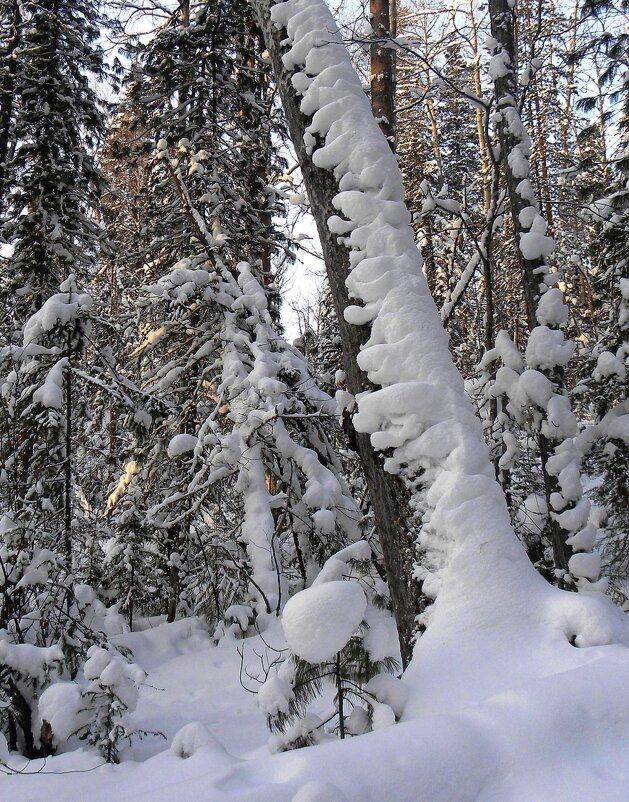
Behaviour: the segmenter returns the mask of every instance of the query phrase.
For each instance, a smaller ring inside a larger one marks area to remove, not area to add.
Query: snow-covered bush
[[[51,745],[45,733],[35,733],[33,727],[38,697],[42,689],[46,687],[54,674],[61,674],[66,659],[63,650],[58,644],[48,647],[42,647],[28,643],[16,643],[11,641],[5,632],[0,632],[0,734],[5,737],[11,750],[21,752],[30,757],[51,752]]]
[[[139,688],[147,674],[136,664],[130,663],[121,657],[105,649],[94,646],[88,651],[88,658],[84,667],[84,674],[88,684],[82,695],[90,714],[90,722],[82,728],[81,735],[92,745],[97,747],[109,762],[118,762],[120,745],[123,740],[129,742],[134,731],[128,715],[135,710],[138,700]]]
[[[40,548],[32,539],[24,540],[24,530],[6,514],[0,522],[0,625],[0,732],[5,735],[11,750],[21,752],[28,757],[50,754],[66,738],[63,734],[67,729],[67,716],[60,724],[60,732],[51,730],[51,721],[41,710],[42,701],[49,691],[48,705],[59,700],[59,681],[70,689],[64,697],[64,705],[70,710],[69,696],[76,700],[79,691],[76,679],[91,649],[107,642],[107,636],[118,634],[124,630],[124,622],[116,607],[107,608],[89,586],[74,584],[62,560],[49,549]],[[84,705],[93,710],[96,698],[85,701]]]
[[[356,735],[394,723],[402,713],[406,689],[394,675],[399,670],[397,637],[393,618],[389,610],[388,592],[385,584],[373,574],[369,544],[360,541],[330,557],[311,586],[295,595],[285,606],[282,621],[288,647],[288,656],[279,666],[271,671],[258,692],[258,705],[267,715],[268,725],[274,734],[269,745],[274,752],[315,744],[337,732],[340,739],[348,735]],[[334,706],[318,716],[310,709],[316,698],[323,694],[326,685],[334,690]]]
[[[121,743],[130,741],[135,732],[130,721],[130,716],[137,704],[139,689],[147,674],[136,664],[131,663],[119,654],[95,645],[89,649],[83,669],[84,683],[71,682],[53,683],[42,693],[38,707],[39,720],[42,731],[48,733],[52,747],[56,748],[74,735],[98,749],[108,762],[118,763]]]

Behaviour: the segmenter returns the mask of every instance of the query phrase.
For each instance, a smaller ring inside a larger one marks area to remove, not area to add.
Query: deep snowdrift
[[[97,755],[80,750],[29,763],[13,755],[5,760],[21,773],[0,778],[0,799],[53,800],[250,800],[254,802],[414,801],[447,802],[474,800],[626,800],[629,783],[629,650],[621,646],[572,647],[560,631],[571,624],[548,594],[549,607],[521,611],[521,625],[511,634],[506,623],[449,619],[452,637],[434,619],[430,635],[421,644],[406,679],[411,695],[401,724],[348,740],[272,756],[266,749],[267,733],[254,697],[239,685],[239,647],[244,649],[249,670],[256,672],[262,643],[258,637],[214,647],[198,621],[183,621],[123,637],[149,675],[134,719],[138,727],[162,730],[168,739],[148,738],[134,745],[120,766],[105,766]],[[266,634],[273,646],[281,645],[279,628]],[[548,621],[549,614],[557,624],[556,630]]]

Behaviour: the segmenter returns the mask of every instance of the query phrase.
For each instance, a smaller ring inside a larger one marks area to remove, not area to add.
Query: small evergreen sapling
[[[118,763],[120,759],[120,749],[123,742],[130,742],[134,734],[148,734],[133,729],[129,715],[136,709],[140,687],[146,676],[144,671],[121,654],[95,644],[88,651],[81,682],[60,682],[49,685],[40,698],[38,712],[41,731],[47,733],[50,748],[54,750],[72,737],[78,737],[98,749],[108,762]]]
[[[274,734],[270,743],[272,751],[282,751],[312,745],[336,734],[341,739],[395,723],[403,711],[406,689],[393,675],[399,671],[398,647],[393,618],[390,612],[387,588],[373,571],[369,545],[362,540],[339,552],[328,560],[311,587],[295,595],[284,608],[283,625],[289,649],[288,657],[267,678],[258,693],[258,706],[267,714],[269,727]],[[311,708],[316,699],[325,693],[326,686],[335,693],[333,706],[319,716]]]

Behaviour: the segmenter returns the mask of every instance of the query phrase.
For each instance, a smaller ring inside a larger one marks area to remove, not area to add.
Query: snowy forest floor
[[[45,761],[27,761],[12,754],[9,764],[20,773],[0,777],[0,800],[38,801],[91,800],[249,800],[253,802],[461,802],[474,799],[489,802],[557,800],[627,801],[629,782],[629,648],[608,645],[583,649],[554,644],[551,652],[537,644],[534,671],[526,657],[531,645],[524,641],[510,649],[492,653],[491,641],[481,650],[482,630],[457,645],[458,655],[450,648],[441,649],[444,669],[436,673],[432,664],[429,684],[420,667],[407,673],[411,697],[402,723],[352,739],[271,756],[264,718],[256,706],[256,697],[241,686],[239,648],[243,647],[252,672],[259,663],[255,653],[264,647],[259,637],[215,647],[198,620],[159,625],[121,638],[133,650],[135,659],[149,672],[134,719],[137,728],[162,731],[167,740],[150,736],[134,743],[119,766],[104,765],[96,753],[77,748]],[[189,729],[187,760],[170,748],[177,732],[192,721],[205,726]],[[279,645],[280,630],[265,635],[273,645]]]

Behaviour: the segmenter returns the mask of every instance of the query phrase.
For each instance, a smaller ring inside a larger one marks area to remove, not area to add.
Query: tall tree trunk
[[[372,386],[367,377],[358,367],[357,356],[368,333],[366,327],[347,324],[343,312],[350,303],[345,281],[349,268],[349,252],[330,231],[327,225],[328,218],[336,213],[332,201],[339,191],[333,173],[315,166],[304,145],[304,133],[308,121],[300,111],[299,97],[291,83],[291,75],[282,62],[282,34],[272,25],[268,0],[255,0],[254,7],[272,63],[291,137],[299,160],[311,207],[321,242],[327,273],[343,346],[343,364],[349,392],[355,394],[369,390]],[[356,433],[356,444],[365,475],[384,558],[394,614],[400,639],[402,661],[405,668],[410,661],[416,625],[415,619],[425,606],[420,584],[413,576],[416,553],[415,547],[416,535],[413,513],[409,505],[409,492],[401,478],[385,472],[381,456],[374,451],[368,434]]]
[[[487,215],[491,201],[491,177],[492,161],[490,156],[485,127],[485,115],[482,108],[476,107],[475,116],[483,185],[484,211]],[[480,65],[480,53],[478,43],[478,31],[473,0],[468,0],[467,14],[470,27],[470,42],[473,58],[473,76],[475,93],[479,97],[483,96]]]
[[[393,150],[395,150],[396,139],[395,122],[395,50],[388,46],[390,39],[396,35],[395,27],[396,23],[396,0],[370,0],[370,14],[372,27],[376,40],[372,43],[370,51],[370,74],[372,111],[382,131]]]
[[[495,72],[494,83],[497,109],[500,115],[497,127],[502,165],[504,170],[514,232],[517,257],[520,261],[529,333],[538,325],[536,310],[540,295],[540,285],[548,271],[544,258],[526,259],[520,249],[521,238],[529,229],[523,225],[532,206],[531,197],[520,190],[524,175],[516,174],[511,155],[523,155],[524,134],[520,120],[518,76],[518,53],[516,39],[517,14],[507,0],[490,0],[489,8],[492,37],[499,43],[498,53],[504,54],[506,69]],[[537,436],[546,501],[550,512],[554,511],[551,499],[560,496],[560,486],[557,476],[551,475],[548,464],[554,450],[554,444],[540,431]],[[567,534],[550,514],[547,523],[547,533],[552,545],[555,568],[568,573],[568,564],[573,551],[566,541]],[[561,393],[564,387],[563,368],[556,366],[546,372],[555,386],[556,392]]]
[[[565,91],[560,128],[560,143],[563,168],[574,164],[574,155],[570,153],[569,131],[570,125],[574,122],[573,113],[573,104],[575,93],[574,75],[575,71],[575,60],[568,60],[565,77]],[[580,0],[574,0],[570,19],[571,33],[568,46],[568,53],[572,53],[576,50],[578,29],[579,31],[578,21],[580,6]]]

